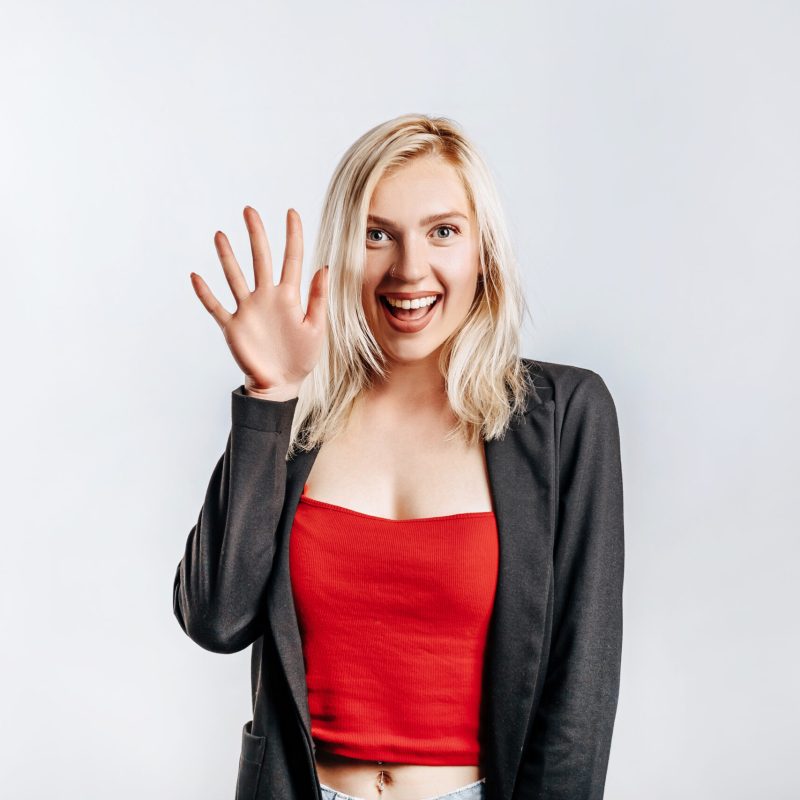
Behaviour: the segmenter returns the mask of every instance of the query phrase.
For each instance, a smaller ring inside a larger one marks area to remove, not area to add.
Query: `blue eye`
[[[376,228],[367,229],[367,240],[376,243],[381,243],[388,240],[386,239],[375,238],[370,234],[380,234],[385,237],[389,236],[384,230]],[[452,234],[445,237],[438,236],[434,237],[442,240],[446,240],[452,238],[460,232],[455,226],[448,224],[444,224],[436,227],[435,230],[447,230]]]
[[[436,230],[441,230],[443,229],[451,231],[454,234],[458,233],[458,231],[455,227],[451,225],[446,224],[438,226]],[[447,237],[436,237],[439,238],[452,238],[452,235]]]

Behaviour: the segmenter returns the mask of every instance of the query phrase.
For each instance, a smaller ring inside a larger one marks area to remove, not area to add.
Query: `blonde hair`
[[[336,167],[327,190],[312,264],[329,265],[327,311],[328,325],[320,360],[300,387],[287,456],[291,459],[297,450],[310,450],[342,431],[353,403],[362,391],[387,377],[386,357],[370,330],[360,298],[366,257],[366,221],[372,194],[381,178],[419,156],[439,156],[454,167],[462,181],[476,218],[479,232],[480,275],[474,300],[462,325],[445,342],[439,357],[439,370],[444,379],[447,396],[457,422],[445,439],[461,436],[468,442],[500,437],[514,414],[522,413],[530,387],[529,376],[518,355],[520,330],[524,315],[529,312],[496,187],[490,171],[474,145],[452,119],[407,113],[371,128],[349,147]]]

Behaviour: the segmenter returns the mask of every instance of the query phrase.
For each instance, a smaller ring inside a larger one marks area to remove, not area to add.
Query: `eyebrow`
[[[441,213],[435,214],[426,217],[420,220],[420,226],[424,226],[440,220],[448,218],[459,217],[468,220],[466,215],[457,211],[449,211]],[[398,226],[390,220],[382,217],[370,214],[367,218],[367,221],[388,227],[396,228]]]

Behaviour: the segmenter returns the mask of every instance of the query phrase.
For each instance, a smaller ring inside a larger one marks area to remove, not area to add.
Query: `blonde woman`
[[[221,329],[245,380],[232,394],[232,427],[174,578],[174,614],[192,641],[213,652],[234,653],[252,645],[252,718],[243,725],[236,798],[258,800],[599,800],[603,795],[619,689],[622,638],[623,512],[619,435],[615,405],[603,379],[590,369],[520,357],[519,332],[527,308],[496,189],[487,166],[463,131],[450,119],[407,114],[372,128],[348,149],[332,177],[325,200],[307,307],[301,307],[302,227],[297,211],[287,213],[285,255],[277,285],[264,226],[254,208],[243,211],[251,242],[255,287],[251,290],[224,234],[214,240],[237,310],[227,312],[199,276],[191,275],[196,294]]]

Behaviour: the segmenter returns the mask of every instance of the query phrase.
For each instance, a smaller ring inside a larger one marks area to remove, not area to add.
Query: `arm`
[[[525,800],[602,800],[620,684],[623,610],[622,605],[624,557],[623,498],[618,421],[614,402],[602,378],[592,371],[580,380],[566,404],[561,430],[559,453],[559,506],[554,555],[554,598],[552,635],[546,676],[537,710],[532,717],[520,768],[518,794],[514,795]]]
[[[281,401],[264,399],[244,394],[244,386],[232,391],[232,424],[225,451],[213,471],[196,525],[192,528],[174,578],[173,609],[180,626],[193,641],[212,652],[231,653],[242,650],[257,639],[262,629],[261,606],[274,555],[274,539],[284,500],[286,472],[286,456],[297,397]]]

